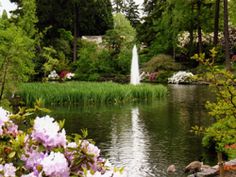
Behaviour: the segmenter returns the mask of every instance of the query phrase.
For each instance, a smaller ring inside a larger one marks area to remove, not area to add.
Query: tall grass
[[[165,96],[167,92],[167,88],[165,86],[159,85],[141,84],[136,86],[128,84],[125,85],[116,83],[108,82],[96,83],[98,82],[67,82],[63,83],[26,83],[21,85],[18,93],[26,104],[30,105],[36,101],[34,100],[41,98],[44,102],[45,105],[55,105],[78,104],[93,104],[116,103],[121,103],[137,101],[144,101],[161,97]]]

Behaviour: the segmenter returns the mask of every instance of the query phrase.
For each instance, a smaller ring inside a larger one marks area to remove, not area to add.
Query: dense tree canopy
[[[2,72],[0,76],[0,101],[6,96],[6,92],[10,87],[13,92],[16,90],[16,86],[19,82],[23,81],[27,81],[34,72],[34,66],[32,60],[35,55],[35,41],[34,37],[35,33],[34,23],[37,21],[37,17],[35,15],[35,0],[25,0],[22,4],[22,14],[18,20],[16,24],[12,23],[8,18],[6,12],[2,13],[2,18],[0,18],[0,69]]]
[[[36,9],[37,19],[28,18],[28,22],[22,23],[19,18],[24,14],[22,7],[26,2],[30,7],[30,0],[10,0],[17,3],[19,7],[14,13],[18,15],[11,19],[28,29],[28,33],[32,35],[37,32],[43,34],[43,39],[38,48],[39,56],[43,56],[42,52],[44,47],[51,47],[55,49],[55,58],[66,60],[70,63],[79,59],[78,49],[78,41],[81,36],[86,35],[104,35],[112,32],[114,38],[115,27],[113,23],[112,12],[121,13],[128,19],[130,23],[137,31],[139,42],[146,46],[145,55],[145,61],[161,53],[172,55],[178,61],[191,61],[190,58],[195,53],[207,52],[213,45],[222,53],[216,61],[223,62],[225,59],[222,54],[228,53],[226,58],[234,54],[235,43],[232,38],[233,34],[229,34],[229,50],[224,50],[224,46],[227,46],[227,42],[223,36],[227,30],[223,22],[228,23],[223,17],[224,9],[223,1],[217,0],[194,0],[190,1],[182,0],[145,0],[143,4],[143,13],[141,18],[139,6],[132,0],[90,0],[86,1],[76,0],[36,0]],[[235,21],[234,0],[229,2],[229,8],[224,8],[229,10],[229,23],[232,25],[228,27],[233,32]],[[39,31],[28,25],[35,23]],[[116,39],[111,38],[113,44],[120,42]],[[39,57],[41,62],[46,60]],[[31,28],[36,31],[30,31]],[[120,33],[116,36],[122,36]],[[28,14],[32,13],[28,10]]]

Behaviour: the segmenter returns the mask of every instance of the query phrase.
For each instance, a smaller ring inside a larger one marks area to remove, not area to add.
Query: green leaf
[[[13,152],[11,152],[8,156],[10,159],[15,157],[16,153],[14,150]]]
[[[62,129],[63,128],[65,123],[65,119],[61,120],[58,122],[60,129]]]

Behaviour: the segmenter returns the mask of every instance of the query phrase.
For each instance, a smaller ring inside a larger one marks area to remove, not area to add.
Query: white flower
[[[185,83],[191,81],[191,79],[194,75],[190,72],[180,71],[176,73],[172,76],[173,77],[168,78],[168,83],[172,83],[176,84],[181,83]]]
[[[3,129],[2,128],[5,124],[5,123],[9,121],[9,117],[10,113],[2,108],[1,106],[0,109],[0,135],[4,134],[3,133]]]
[[[75,142],[71,142],[69,143],[68,143],[67,147],[70,148],[77,148],[78,146]]]
[[[69,177],[69,170],[68,163],[65,157],[62,153],[58,152],[57,153],[51,152],[49,156],[45,157],[42,161],[41,164],[43,168],[43,170],[47,176],[54,177]]]
[[[32,172],[32,173],[25,175],[20,176],[22,177],[39,177],[37,176]]]
[[[3,172],[3,176],[6,177],[15,177],[16,167],[13,167],[15,166],[11,163],[8,163],[4,165],[0,164],[0,171]],[[1,173],[0,176],[2,177]]]
[[[0,125],[8,121],[9,121],[9,117],[10,113],[2,108],[1,106],[0,108]]]
[[[59,76],[54,69],[53,72],[52,70],[48,76],[49,79],[54,80],[58,79],[59,77]]]
[[[60,133],[60,128],[57,122],[54,122],[54,119],[48,116],[46,116],[41,118],[37,117],[34,122],[33,130],[32,135],[31,135],[33,139],[40,142],[46,147],[54,147],[61,146],[65,147],[66,145],[66,134],[64,128]]]

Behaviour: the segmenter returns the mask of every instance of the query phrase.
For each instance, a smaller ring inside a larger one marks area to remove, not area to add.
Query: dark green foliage
[[[81,40],[80,44],[80,48],[78,52],[79,54],[79,59],[76,64],[76,78],[79,80],[98,80],[106,73],[110,73],[112,72],[111,63],[111,58],[109,53],[107,49],[99,47],[94,43],[89,42]]]
[[[197,3],[198,1],[172,0],[165,0],[161,1],[153,0],[149,0],[144,2],[144,10],[148,16],[143,17],[144,22],[142,24],[138,29],[138,39],[143,42],[147,46],[149,50],[148,55],[151,57],[160,53],[164,53],[172,55],[175,59],[176,56],[182,55],[182,48],[180,51],[178,48],[178,35],[184,31],[188,31],[190,35],[188,39],[188,45],[183,48],[188,50],[185,52],[184,57],[189,59],[194,53],[198,45],[194,44],[198,36],[193,34],[199,29],[199,24],[201,31],[206,33],[213,32],[214,24],[214,2],[201,1],[201,7],[200,16],[199,13]]]
[[[77,1],[70,0],[66,1],[62,0],[57,1],[51,0],[50,1],[46,0],[37,0],[37,12],[39,20],[38,26],[41,31],[47,27],[51,26],[51,28],[48,32],[48,38],[54,38],[59,36],[57,29],[63,28],[72,32],[73,34],[74,28],[74,23],[78,23],[78,29],[77,33],[79,36],[86,35],[100,35],[104,34],[106,30],[112,28],[113,24],[112,17],[112,12],[111,14],[112,9],[111,4],[109,0],[102,0],[96,1],[92,0],[84,1]],[[77,7],[76,12],[78,14],[78,18],[76,22],[74,18],[75,14],[75,2]]]
[[[168,78],[172,76],[175,71],[181,70],[182,67],[180,63],[175,62],[175,61],[171,56],[163,54],[159,54],[159,55],[152,57],[150,60],[143,64],[142,68],[143,69],[141,70],[149,74],[148,75],[145,79],[147,81],[152,81],[156,82],[167,83],[168,79]]]
[[[140,15],[138,6],[140,6],[136,4],[134,0],[126,0],[125,4],[125,8],[124,10],[126,18],[128,19],[133,27],[137,27],[138,24],[140,24]]]
[[[111,0],[98,0],[96,1],[92,0],[88,0],[86,1],[79,1],[78,5],[79,9],[78,8],[79,26],[78,33],[80,36],[87,35],[104,35],[107,30],[112,28],[113,27],[112,8],[110,1]]]
[[[168,55],[163,54],[159,54],[151,59],[143,65],[142,70],[146,71],[147,72],[156,72],[162,70],[169,70],[176,71],[181,69],[181,65],[178,63],[176,63],[172,57]]]
[[[117,13],[121,13],[124,12],[124,6],[125,8],[124,0],[113,0],[113,5],[112,3],[113,8],[113,12]]]
[[[15,92],[17,83],[23,81],[27,81],[29,77],[33,72],[33,66],[32,59],[34,56],[34,40],[30,39],[22,28],[10,23],[5,19],[0,19],[0,68],[1,72],[0,79],[0,102],[3,97],[6,90],[11,92]]]

